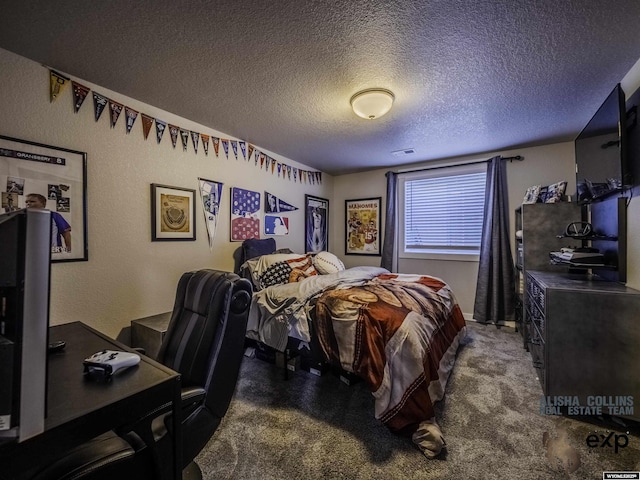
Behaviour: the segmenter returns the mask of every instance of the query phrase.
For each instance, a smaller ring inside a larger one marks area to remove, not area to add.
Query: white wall
[[[125,134],[124,111],[114,129],[110,128],[108,110],[95,122],[91,93],[77,115],[73,113],[72,93],[70,84],[53,104],[49,100],[49,69],[0,48],[0,134],[63,148],[86,152],[88,161],[88,228],[89,262],[57,263],[52,265],[51,324],[82,321],[113,337],[133,319],[172,310],[177,281],[183,272],[201,268],[233,270],[233,251],[241,244],[230,241],[229,189],[233,186],[262,192],[266,190],[301,209],[289,214],[291,233],[287,236],[275,237],[279,248],[288,247],[297,252],[304,252],[304,194],[310,194],[331,199],[333,179],[324,173],[322,185],[303,184],[281,179],[245,160],[226,159],[221,146],[218,159],[211,146],[207,157],[201,145],[196,156],[190,141],[188,152],[183,152],[180,140],[174,150],[168,131],[158,145],[155,138],[155,125],[145,142],[143,135],[141,118],[137,119],[130,135]],[[197,189],[198,176],[224,183],[220,222],[215,239],[214,248],[210,252],[202,210],[197,206],[196,242],[151,242],[150,183],[156,183]],[[132,108],[184,128],[223,138],[232,137],[82,80],[74,79],[105,96]],[[315,170],[267,151],[280,162],[305,170]]]
[[[568,183],[567,193],[575,194],[575,159],[573,142],[557,144],[454,158],[435,162],[429,162],[426,166],[436,166],[488,159],[496,155],[507,157],[522,155],[524,160],[507,163],[507,173],[509,193],[509,212],[521,204],[527,187],[537,184],[548,185],[565,179]],[[379,265],[381,257],[348,256],[344,254],[345,223],[344,200],[381,196],[383,200],[383,217],[382,221],[384,226],[384,210],[386,206],[386,169],[365,172],[334,177],[333,203],[331,207],[332,227],[330,234],[332,238],[333,251],[341,257],[347,266],[354,266],[358,264]],[[466,317],[472,317],[476,286],[478,263],[471,261],[400,259],[398,270],[403,273],[423,273],[442,278],[451,286]],[[419,168],[421,164],[394,168],[395,170]],[[509,218],[513,230],[513,212]]]

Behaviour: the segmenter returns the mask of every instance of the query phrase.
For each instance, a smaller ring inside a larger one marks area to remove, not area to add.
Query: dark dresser
[[[600,280],[595,276],[528,270],[527,274],[524,324],[533,361],[545,396],[565,396],[578,397],[580,405],[597,402],[604,403],[603,413],[640,421],[640,291],[629,288],[619,283]],[[609,411],[607,405],[614,402],[628,405],[623,411]],[[633,408],[628,408],[629,401],[633,402]]]

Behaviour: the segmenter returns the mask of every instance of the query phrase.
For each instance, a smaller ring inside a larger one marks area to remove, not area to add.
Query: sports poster
[[[347,221],[346,230],[347,233],[345,253],[348,254],[371,255],[380,255],[380,213],[381,197],[375,198],[352,200],[345,201],[345,217]]]
[[[259,192],[233,187],[231,189],[231,199],[232,203],[231,210],[231,241],[242,241],[252,238],[260,238],[261,196]]]

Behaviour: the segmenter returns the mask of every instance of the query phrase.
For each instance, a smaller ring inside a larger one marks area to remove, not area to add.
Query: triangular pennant
[[[126,133],[129,134],[138,115],[138,112],[134,110],[129,107],[125,107],[126,125]]]
[[[143,113],[141,115],[141,119],[143,127],[143,131],[144,139],[147,140],[151,127],[153,124],[153,118]]]
[[[237,141],[233,140],[231,140],[230,143],[236,160],[238,160],[238,145]]]
[[[282,164],[281,163],[277,163],[278,178],[279,176],[280,178],[282,168]]]
[[[157,143],[159,144],[161,141],[163,134],[166,129],[167,125],[167,123],[156,118],[155,121],[156,125],[156,129]],[[174,142],[174,146],[175,148],[175,144]]]
[[[276,161],[274,159],[271,164],[271,172],[273,175],[274,171],[276,165]]]
[[[306,185],[307,181],[307,176],[308,172],[307,171],[303,171],[304,182]]]
[[[288,165],[286,167],[287,169],[287,173],[289,181],[291,179],[292,167]]]
[[[313,184],[314,184],[314,172],[309,172],[308,174],[310,183]]]
[[[246,142],[244,141],[240,141],[238,142],[241,149],[242,154],[245,161],[247,160],[246,151]]]
[[[184,129],[180,128],[180,134],[183,147],[183,151],[187,152],[187,148],[189,136],[189,131]]]
[[[98,121],[108,102],[107,98],[94,92],[93,93],[94,104],[95,116],[95,121]]]
[[[259,159],[261,154],[263,154],[258,150],[256,150],[254,160],[254,165],[257,166],[258,164]]]
[[[267,173],[271,164],[272,158],[268,156],[267,155],[266,162],[266,166],[265,170]]]
[[[212,141],[214,149],[216,156],[219,156],[219,145],[220,139],[217,137],[212,137]]]
[[[286,202],[281,199],[270,193],[265,191],[265,213],[288,212],[298,210],[298,208]],[[276,163],[275,161],[272,163]]]
[[[265,155],[261,153],[260,158],[260,168],[262,169],[264,165],[265,161]]]
[[[221,140],[227,159],[229,158],[229,142],[227,139],[223,139]]]
[[[179,131],[179,127],[169,124],[169,128],[173,147],[175,149],[177,142]]]
[[[208,156],[209,144],[209,139],[210,139],[209,135],[201,134],[200,133],[200,137],[201,137],[204,150],[206,156]]]
[[[252,144],[248,144],[248,156],[247,161],[249,161],[250,160],[255,148]]]
[[[89,88],[82,85],[72,80],[73,97],[74,105],[74,113],[78,113],[78,112],[90,90]]]
[[[192,141],[194,148],[195,153],[197,154],[198,150],[198,146],[200,137],[200,135],[198,132],[190,131],[191,135]]]
[[[297,168],[293,168],[294,183],[295,182],[297,182],[297,178],[298,170]]]
[[[120,114],[121,113],[124,106],[121,104],[110,99],[109,100],[110,116],[111,128],[114,128],[116,124]]]
[[[322,172],[318,172],[316,173],[317,175],[318,183],[322,184]]]
[[[54,102],[67,84],[70,80],[70,79],[58,73],[53,70],[50,70],[50,102]]]

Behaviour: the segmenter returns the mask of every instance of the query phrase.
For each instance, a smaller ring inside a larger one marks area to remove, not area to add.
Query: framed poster
[[[380,223],[381,197],[363,199],[349,200],[345,200],[346,237],[345,254],[356,255],[380,255],[380,238],[379,240]]]
[[[261,204],[261,194],[258,192],[235,187],[231,187],[231,241],[242,241],[253,238],[260,238],[260,234],[261,216],[260,212]]]
[[[3,136],[0,136],[0,212],[8,212],[24,208],[43,208],[51,211],[52,227],[51,257],[53,262],[88,261],[87,234],[87,208],[86,204],[87,164],[86,153]]]
[[[151,211],[152,241],[196,241],[195,203],[196,190],[157,184],[151,184]]]
[[[329,200],[309,195],[305,195],[305,252],[310,253],[315,253],[328,250],[328,230]]]

